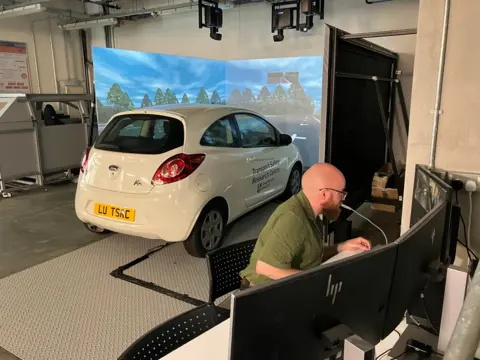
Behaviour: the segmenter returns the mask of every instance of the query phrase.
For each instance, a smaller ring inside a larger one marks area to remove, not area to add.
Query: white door
[[[229,115],[214,122],[206,129],[200,141],[201,151],[208,154],[206,159],[204,168],[210,178],[212,178],[213,190],[213,196],[222,196],[227,201],[229,209],[229,221],[234,220],[246,212],[245,198],[245,194],[248,190],[247,181],[245,180],[246,162],[246,155],[239,138],[233,116]]]
[[[248,113],[237,113],[235,116],[245,154],[246,169],[247,191],[245,202],[248,208],[254,207],[282,193],[288,180],[288,157],[283,148],[278,146],[277,132],[274,127],[265,120],[255,115]]]

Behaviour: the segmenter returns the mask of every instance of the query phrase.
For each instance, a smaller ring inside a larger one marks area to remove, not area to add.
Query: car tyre
[[[86,223],[84,223],[85,228],[91,232],[97,234],[107,234],[111,232],[111,231],[102,228],[92,224]]]
[[[301,188],[302,169],[301,165],[298,163],[293,166],[293,167],[291,171],[287,185],[285,190],[283,194],[283,198],[286,200],[290,198],[292,196],[300,192]]]
[[[204,258],[207,253],[220,247],[224,239],[226,231],[226,219],[225,212],[220,206],[209,206],[204,209],[197,220],[189,237],[184,242],[184,247],[188,254],[195,257]]]

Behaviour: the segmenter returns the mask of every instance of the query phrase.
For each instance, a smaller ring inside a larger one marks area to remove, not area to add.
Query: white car
[[[172,105],[168,107],[129,111],[115,115],[109,122],[93,147],[87,150],[82,161],[76,194],[75,207],[78,218],[93,232],[113,231],[118,233],[173,242],[183,241],[187,252],[193,256],[202,257],[208,252],[219,247],[223,239],[227,225],[244,214],[281,195],[290,196],[300,191],[302,168],[301,157],[290,136],[281,133],[260,115],[249,110],[232,107],[211,105],[193,106]]]

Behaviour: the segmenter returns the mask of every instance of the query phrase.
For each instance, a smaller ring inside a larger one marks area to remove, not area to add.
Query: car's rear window
[[[173,118],[163,116],[140,114],[119,116],[111,120],[104,130],[101,134],[95,145],[97,149],[120,152],[142,154],[160,154],[174,149],[183,146],[184,142],[184,127],[182,122]]]

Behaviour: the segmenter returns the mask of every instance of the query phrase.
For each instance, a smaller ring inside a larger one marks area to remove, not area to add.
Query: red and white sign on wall
[[[30,76],[28,63],[27,44],[25,43],[0,41],[0,93],[31,93]]]

